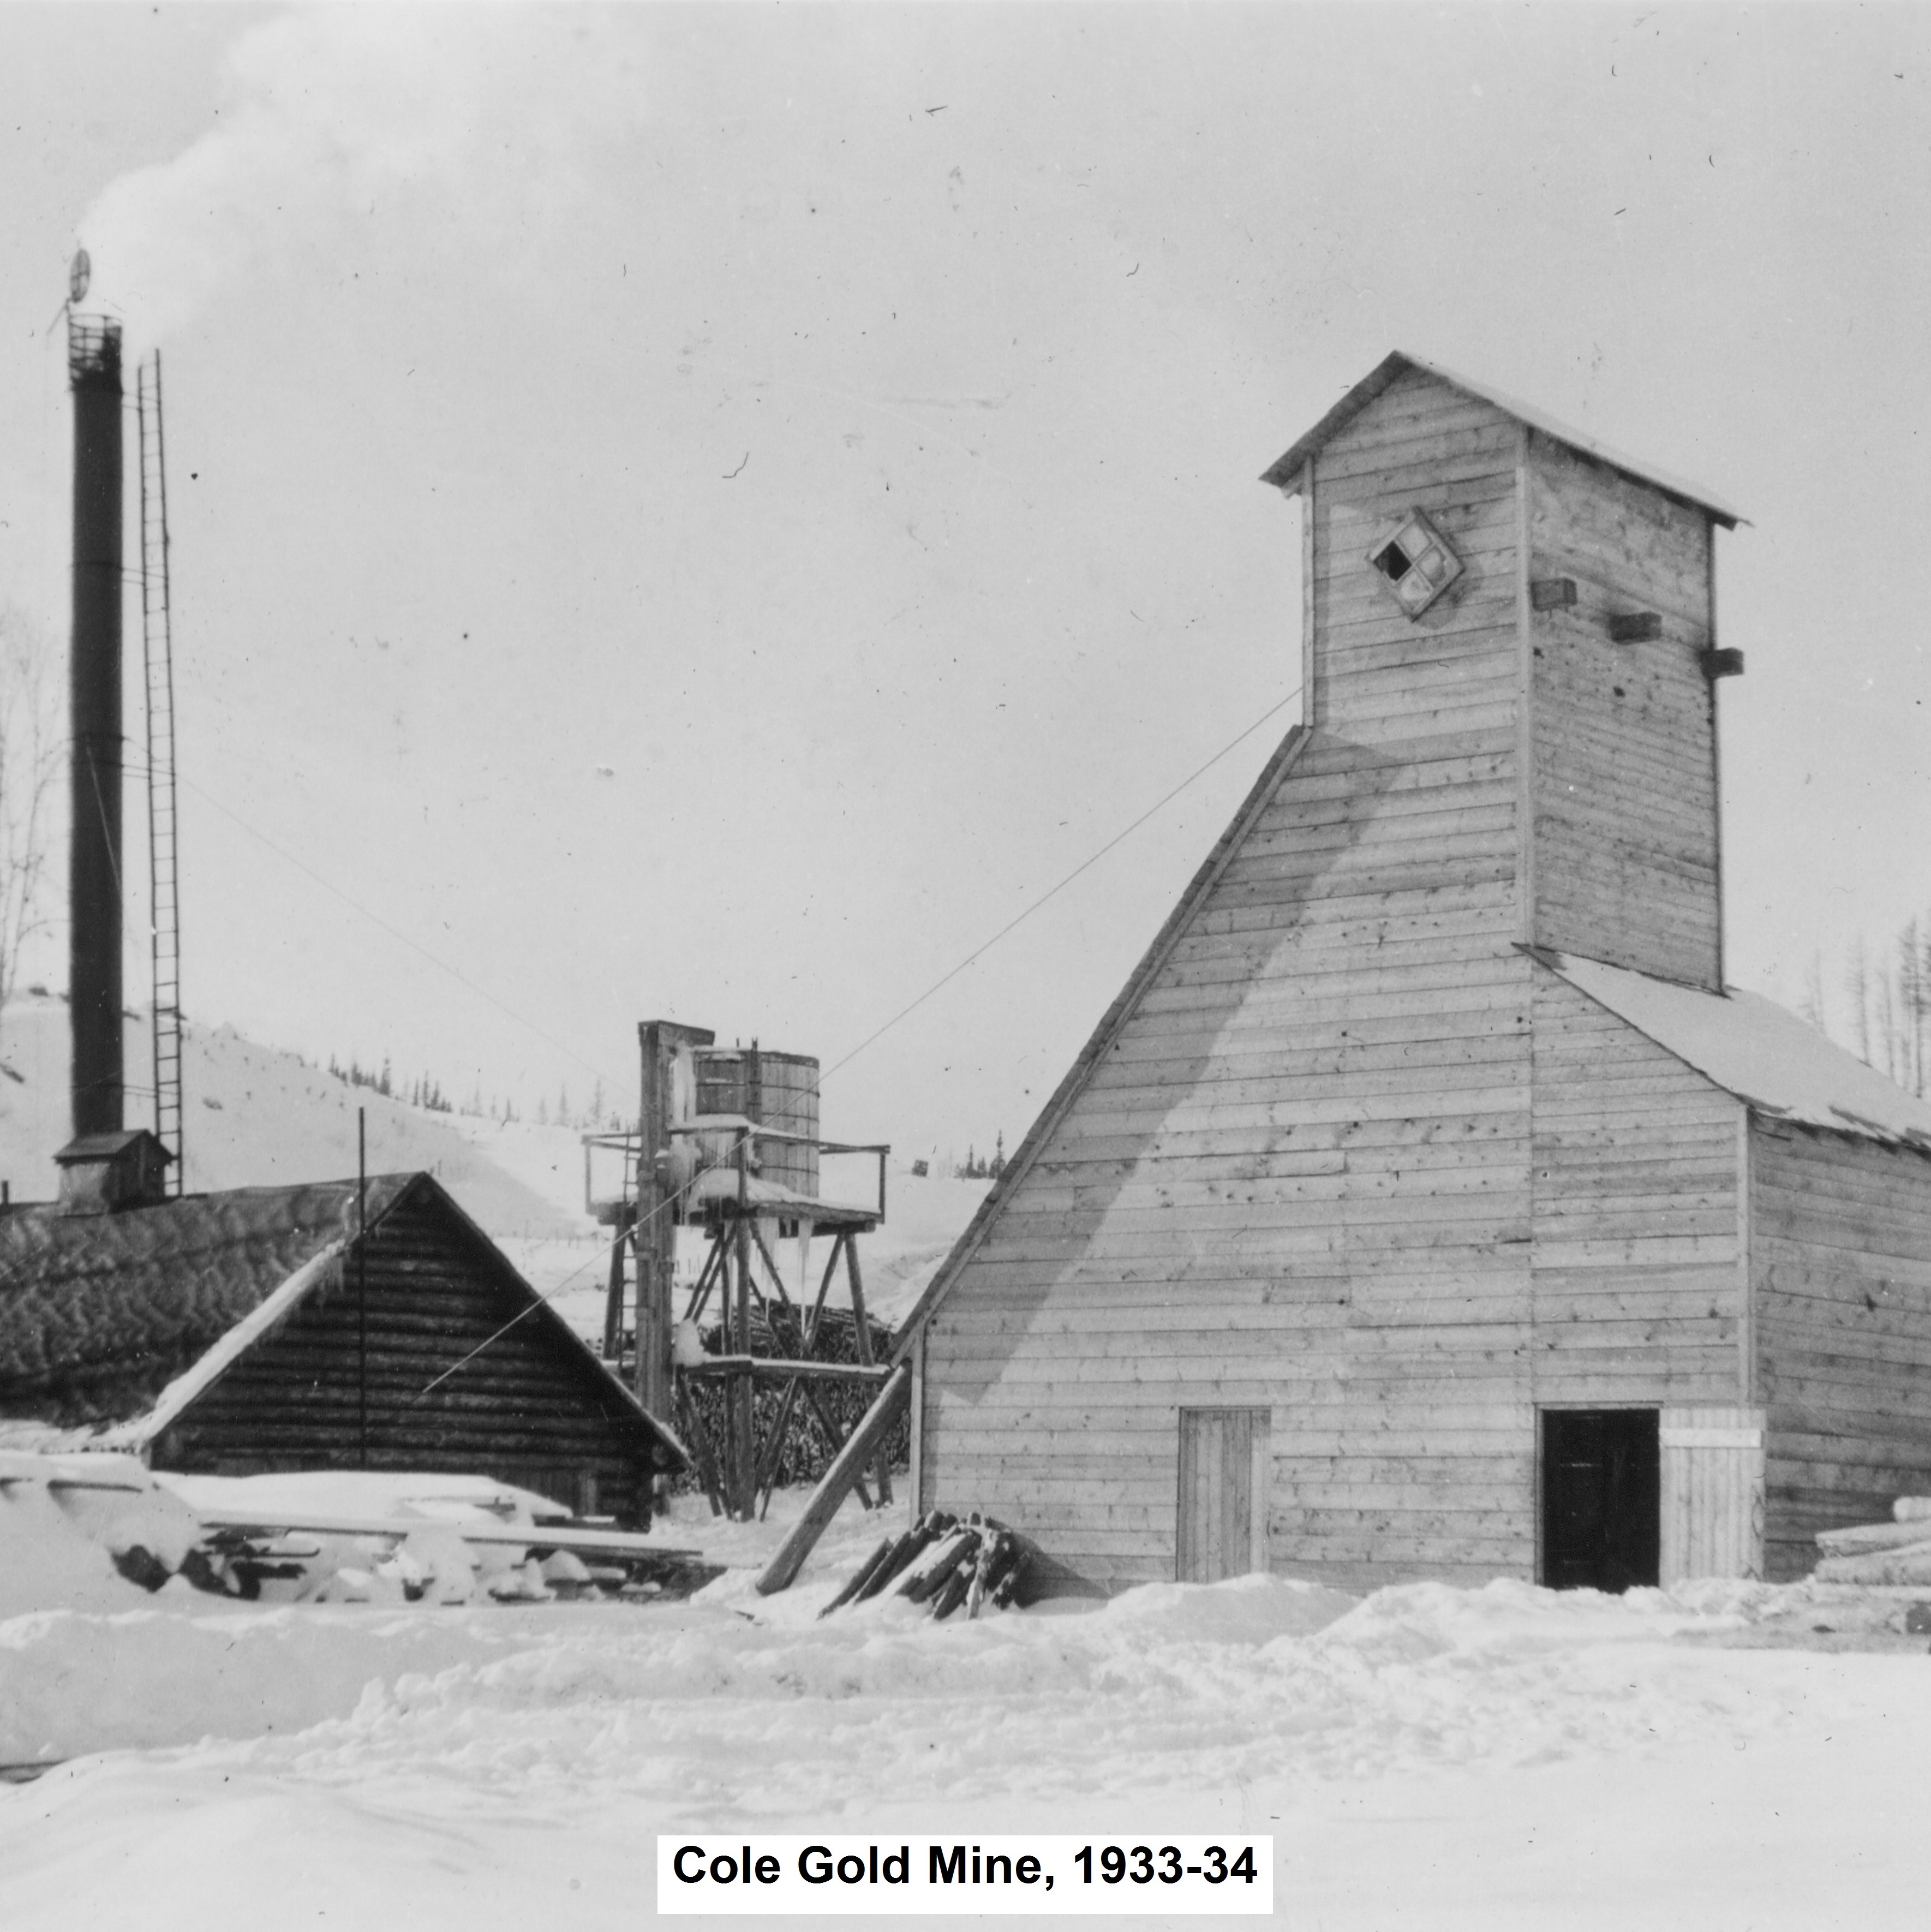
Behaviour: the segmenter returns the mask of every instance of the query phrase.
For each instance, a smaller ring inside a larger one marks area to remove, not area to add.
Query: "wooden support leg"
[[[726,1514],[711,1447],[682,1377],[677,1382],[676,1407],[679,1428],[696,1460],[700,1479],[715,1516]]]
[[[755,1514],[754,1417],[754,1378],[747,1374],[732,1377],[727,1399],[731,1419],[730,1463],[732,1514],[739,1520],[750,1521]],[[741,1214],[736,1222],[736,1350],[744,1354],[751,1354],[751,1283],[750,1222]]]
[[[769,1594],[788,1588],[880,1438],[888,1432],[909,1397],[910,1369],[902,1363],[892,1375],[823,1479],[799,1520],[755,1586],[759,1594]]]
[[[795,1376],[786,1384],[775,1424],[760,1462],[757,1480],[761,1495],[758,1514],[762,1521],[774,1490],[778,1466],[781,1461],[785,1436],[800,1384]]]
[[[832,1451],[835,1463],[847,1443],[826,1412],[815,1390],[807,1385],[802,1388],[805,1398],[825,1433]],[[857,1490],[862,1507],[868,1512],[876,1506],[861,1478],[854,1474],[852,1484]]]
[[[802,1339],[804,1354],[810,1356],[830,1286],[836,1272],[842,1249],[850,1237],[841,1231],[835,1234],[817,1295],[811,1308]]]
[[[629,1240],[628,1223],[620,1218],[618,1233],[610,1252],[602,1353],[606,1361],[620,1362],[625,1295],[625,1251]]]
[[[759,1224],[754,1222],[753,1234],[758,1253],[764,1262],[775,1288],[778,1302],[789,1312],[794,1308],[783,1281],[782,1273]],[[768,1312],[770,1304],[767,1299],[765,1304]]]
[[[698,1321],[724,1268],[726,1253],[727,1231],[721,1227],[713,1234],[711,1248],[687,1306],[685,1319],[688,1322]],[[727,1322],[729,1312],[727,1305],[725,1312]]]
[[[862,1365],[872,1366],[874,1359],[856,1240],[848,1234],[844,1243],[848,1279],[854,1317],[854,1338],[858,1360]],[[892,1499],[890,1480],[889,1453],[881,1436],[874,1471],[882,1504],[889,1504]]]

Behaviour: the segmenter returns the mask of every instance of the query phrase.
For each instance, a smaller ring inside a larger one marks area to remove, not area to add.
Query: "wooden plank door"
[[[1181,1582],[1211,1582],[1267,1568],[1266,1503],[1270,1412],[1264,1407],[1180,1410],[1176,1575]]]
[[[1684,1408],[1661,1411],[1661,1582],[1665,1586],[1696,1577],[1760,1578],[1763,1574],[1765,1516],[1765,1414],[1759,1408]]]

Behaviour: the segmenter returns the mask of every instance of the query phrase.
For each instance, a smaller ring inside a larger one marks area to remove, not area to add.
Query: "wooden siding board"
[[[1530,724],[1525,752],[1534,824],[1533,936],[1537,943],[1711,988],[1720,987],[1718,836],[1713,697],[1699,658],[1711,638],[1711,526],[1706,515],[1658,495],[1537,435],[1530,437],[1525,508],[1533,578],[1571,577],[1581,592],[1575,607],[1531,614]],[[1662,638],[1641,646],[1616,645],[1608,637],[1609,615],[1654,609],[1665,617]]]
[[[1539,964],[1534,970],[1533,1098],[1534,1376],[1537,1401],[1574,1405],[1736,1402],[1742,1305],[1739,1276],[1738,1133],[1741,1104]],[[1672,1136],[1666,1148],[1658,1139],[1660,1122]]]
[[[1750,1138],[1750,1270],[1759,1399],[1768,1415],[1766,1522],[1768,1574],[1780,1580],[1806,1574],[1816,1560],[1816,1532],[1886,1516],[1897,1494],[1931,1492],[1931,1156],[1848,1136],[1768,1125],[1753,1118]]]

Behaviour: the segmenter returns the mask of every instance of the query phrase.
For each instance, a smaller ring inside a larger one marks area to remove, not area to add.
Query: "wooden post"
[[[625,1248],[634,1244],[635,1208],[626,1204],[619,1204],[616,1236],[611,1248],[607,1294],[603,1352],[605,1359],[614,1364],[621,1362],[625,1290]]]
[[[714,1032],[666,1021],[652,1021],[640,1024],[642,1068],[635,1233],[637,1351],[634,1386],[639,1401],[652,1415],[667,1418],[673,1412],[672,1369],[673,1297],[676,1256],[676,1220],[672,1196],[660,1178],[658,1157],[670,1148],[670,1127],[679,1123],[674,1066],[679,1053],[715,1042]]]
[[[856,1238],[848,1234],[845,1246],[847,1267],[854,1320],[854,1340],[858,1361],[863,1366],[871,1366],[874,1360]],[[876,1479],[881,1504],[889,1504],[892,1500],[889,1454],[881,1437],[876,1467]]]
[[[755,1514],[755,1458],[754,1439],[754,1390],[751,1376],[733,1377],[727,1393],[727,1408],[731,1423],[730,1457],[733,1514],[740,1520],[750,1521]],[[742,1130],[737,1145],[738,1196],[735,1228],[736,1268],[735,1348],[740,1354],[752,1354],[751,1322],[751,1222],[748,1214],[750,1133]]]
[[[828,1470],[796,1525],[754,1586],[760,1594],[771,1594],[788,1588],[880,1441],[889,1431],[909,1396],[912,1374],[909,1363],[901,1362]]]

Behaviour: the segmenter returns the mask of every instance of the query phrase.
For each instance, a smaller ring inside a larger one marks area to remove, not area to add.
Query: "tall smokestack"
[[[75,1137],[123,1130],[121,833],[122,386],[121,325],[109,318],[69,313],[69,366],[74,431],[70,721],[70,973],[73,1127]]]

